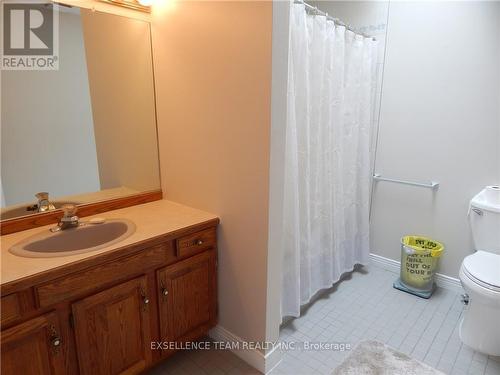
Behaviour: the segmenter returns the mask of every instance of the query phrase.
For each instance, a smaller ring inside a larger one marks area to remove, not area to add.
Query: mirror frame
[[[127,8],[144,12],[151,13],[151,6],[148,6],[140,4],[138,0],[99,0],[102,2],[108,3],[114,5],[123,7]]]
[[[113,210],[146,203],[163,199],[162,189],[155,190],[118,198],[83,204],[77,205],[77,216],[84,217],[98,214]],[[51,224],[56,224],[63,215],[61,208],[47,212],[34,214],[0,221],[0,235],[5,235],[21,231]]]

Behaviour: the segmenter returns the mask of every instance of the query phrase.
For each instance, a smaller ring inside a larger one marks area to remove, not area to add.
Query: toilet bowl
[[[466,293],[463,300],[466,305],[460,326],[459,333],[462,342],[468,346],[478,351],[489,355],[500,356],[500,186],[488,186],[471,200],[470,204],[469,217],[476,252],[464,259],[460,268],[459,277]]]
[[[500,255],[479,251],[465,258],[460,270],[459,276],[463,287],[468,297],[468,301],[465,301],[466,305],[463,318],[460,325],[459,334],[462,341],[468,346],[483,353],[496,356],[500,356]]]

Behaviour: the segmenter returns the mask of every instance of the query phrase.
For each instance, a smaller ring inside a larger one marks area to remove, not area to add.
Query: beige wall
[[[142,192],[160,188],[160,180],[158,170],[158,157],[151,44],[149,22],[83,9],[81,11],[91,97],[101,189],[105,189],[125,186]]]
[[[189,2],[175,3],[153,12],[153,39],[157,96],[161,175],[164,193],[167,199],[216,213],[221,219],[219,234],[219,324],[237,336],[249,340],[261,340],[265,339],[266,321],[267,256],[271,90],[272,2]]]

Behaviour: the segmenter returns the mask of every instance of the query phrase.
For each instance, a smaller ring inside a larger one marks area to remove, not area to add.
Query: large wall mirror
[[[66,203],[83,204],[136,195],[159,190],[160,184],[150,24],[141,20],[74,7],[59,6],[59,71],[1,71],[1,221],[36,214],[48,207],[38,204],[45,196],[36,193],[46,192],[50,203],[56,208]]]

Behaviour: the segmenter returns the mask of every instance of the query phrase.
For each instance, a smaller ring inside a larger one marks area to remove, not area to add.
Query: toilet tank
[[[470,201],[469,219],[471,227],[474,245],[474,249],[500,254],[500,186],[487,186]]]

